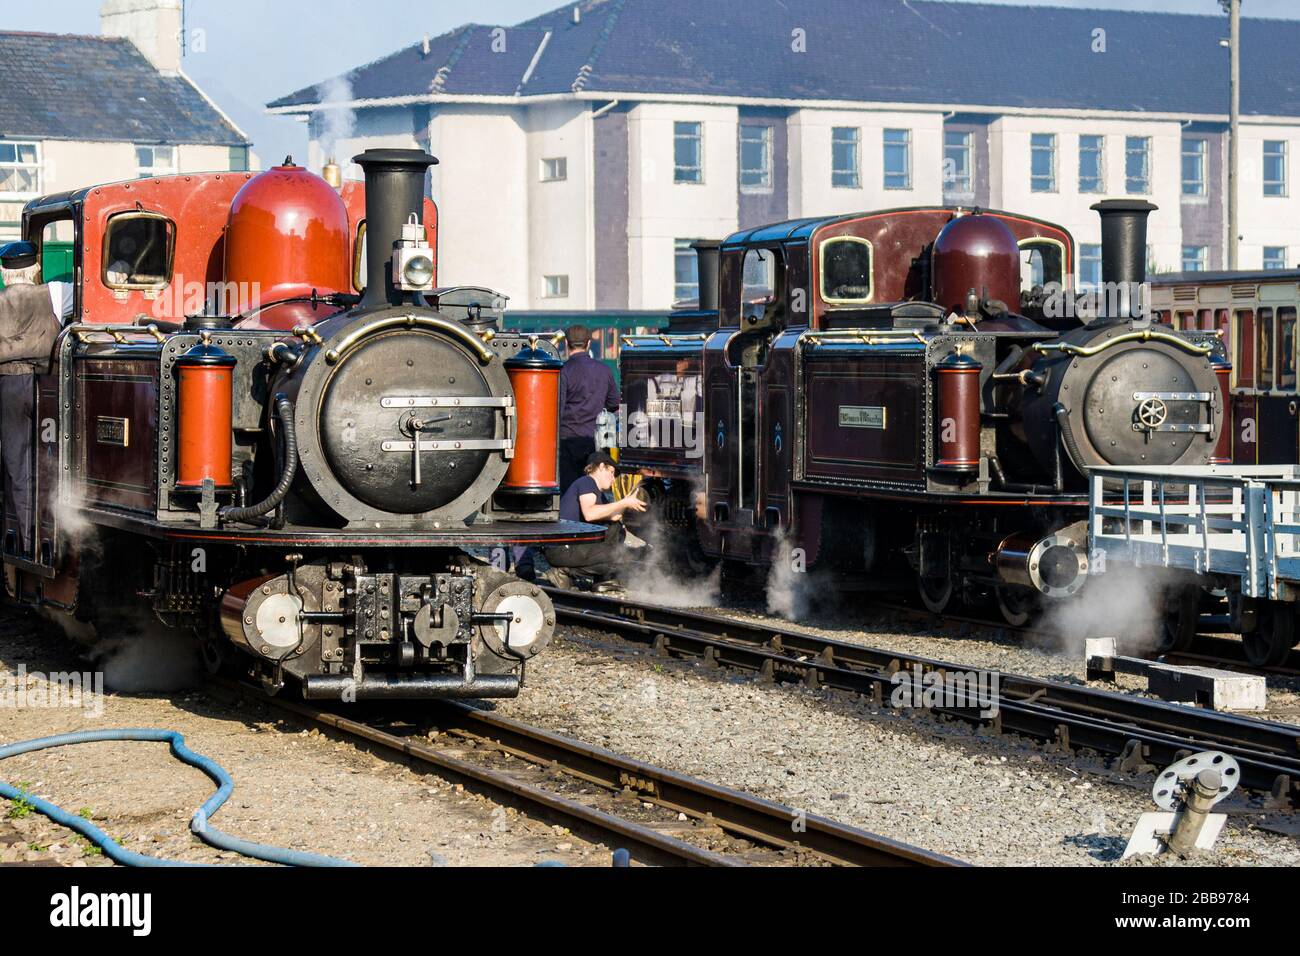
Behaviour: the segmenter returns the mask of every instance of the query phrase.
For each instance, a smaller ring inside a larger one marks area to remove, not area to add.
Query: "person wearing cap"
[[[49,373],[51,354],[63,323],[73,312],[73,288],[68,282],[41,283],[41,269],[38,249],[31,242],[19,241],[0,246],[0,275],[5,287],[0,292],[0,459],[3,463],[5,496],[19,520],[23,555],[30,554],[32,523],[32,449],[35,384],[32,375]]]
[[[561,409],[560,416],[560,468],[561,488],[567,489],[582,476],[586,461],[596,450],[596,432],[602,411],[617,413],[620,403],[620,395],[612,372],[606,364],[590,355],[591,331],[585,325],[576,325],[567,330],[566,337],[570,355],[561,373],[560,382]]]
[[[553,570],[559,569],[559,575],[552,574],[552,582],[562,587],[570,586],[574,575],[591,578],[597,586],[616,587],[617,583],[612,580],[622,565],[645,544],[624,529],[622,518],[628,512],[645,512],[646,503],[635,493],[617,501],[605,501],[617,478],[617,465],[610,455],[599,451],[588,458],[583,474],[568,487],[561,500],[560,520],[608,525],[605,540],[599,542],[554,546],[546,550],[545,555]]]

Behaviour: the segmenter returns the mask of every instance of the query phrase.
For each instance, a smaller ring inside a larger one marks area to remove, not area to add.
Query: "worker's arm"
[[[644,512],[647,508],[637,495],[631,495],[621,500],[607,504],[600,504],[598,494],[588,494],[579,496],[579,502],[585,522],[600,523],[617,519],[627,511]]]

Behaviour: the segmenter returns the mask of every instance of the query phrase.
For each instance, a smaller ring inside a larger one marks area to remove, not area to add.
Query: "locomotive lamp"
[[[426,291],[432,288],[434,275],[433,256],[432,250],[427,241],[424,227],[413,213],[403,226],[401,238],[394,251],[393,266],[394,284],[403,291],[412,292]]]

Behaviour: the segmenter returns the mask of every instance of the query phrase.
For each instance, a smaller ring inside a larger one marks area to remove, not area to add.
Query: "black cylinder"
[[[699,311],[719,311],[719,288],[720,242],[713,240],[702,240],[691,244],[697,255],[699,288]]]
[[[401,239],[403,226],[413,215],[423,224],[426,171],[439,160],[421,150],[397,149],[370,149],[352,159],[364,171],[366,186],[367,285],[361,306],[364,310],[402,304],[405,295],[394,286],[391,269],[394,246]]]
[[[1102,232],[1102,281],[1110,290],[1131,289],[1144,284],[1146,277],[1146,248],[1148,216],[1158,208],[1145,200],[1104,200],[1090,207],[1101,216]],[[1132,316],[1132,308],[1124,310],[1129,314],[1108,317],[1127,318]],[[1126,294],[1123,298],[1127,304],[1130,299]]]

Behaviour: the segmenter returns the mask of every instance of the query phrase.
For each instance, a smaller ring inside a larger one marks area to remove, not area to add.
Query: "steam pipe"
[[[403,225],[413,217],[423,224],[426,171],[440,161],[422,150],[400,149],[370,149],[352,159],[364,171],[366,187],[367,288],[360,304],[361,309],[374,309],[402,305],[406,300],[404,293],[394,285],[391,269],[394,247],[401,238]]]
[[[280,505],[289,492],[295,479],[298,465],[298,448],[294,420],[295,410],[292,402],[282,394],[277,396],[276,411],[284,431],[285,445],[285,460],[279,482],[269,497],[254,505],[242,508],[230,506],[220,509],[219,514],[222,520],[230,522],[249,522],[273,511]]]

